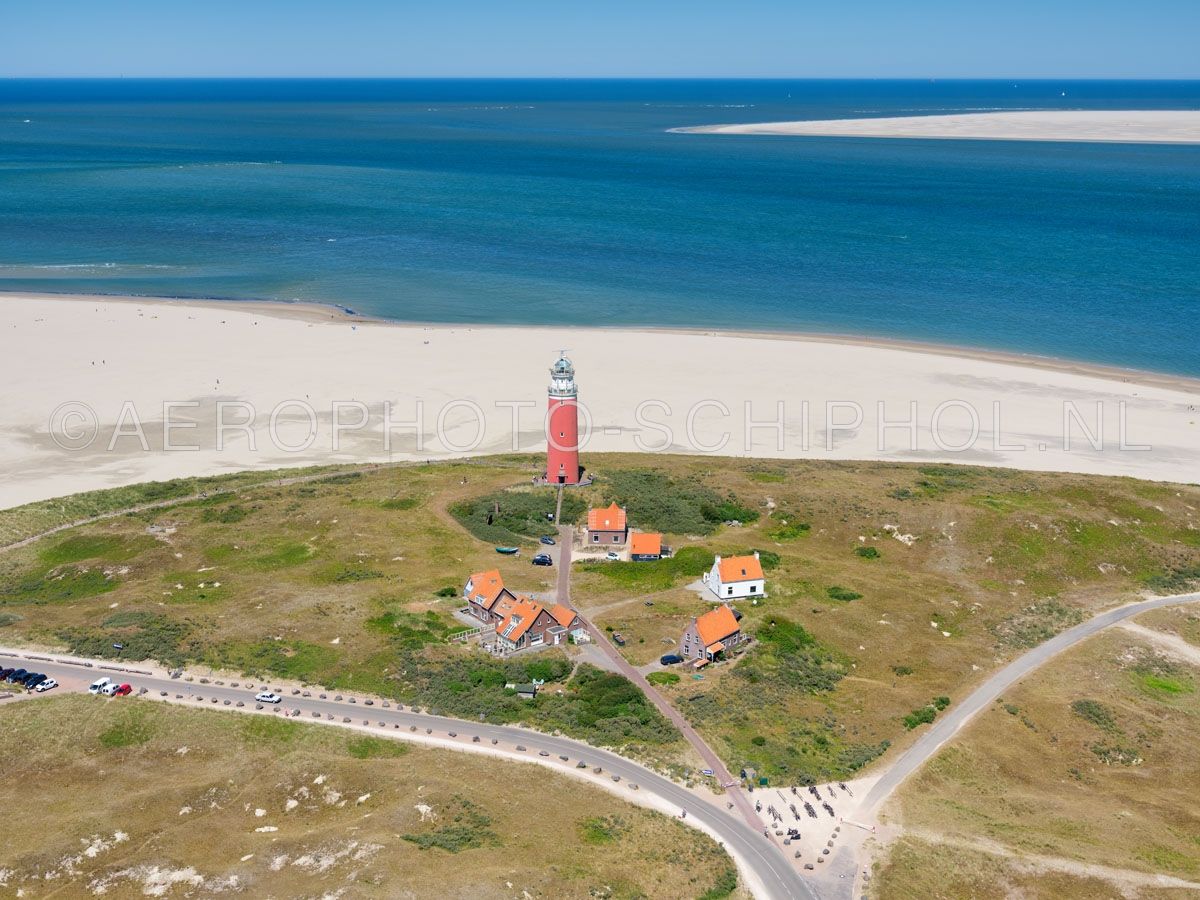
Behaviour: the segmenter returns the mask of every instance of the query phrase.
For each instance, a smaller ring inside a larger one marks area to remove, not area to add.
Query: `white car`
[[[611,561],[619,561],[620,557],[619,553],[615,551],[608,551],[605,556],[606,560]]]
[[[277,704],[282,701],[282,697],[272,692],[266,691],[256,693],[255,700],[262,703]]]
[[[36,686],[35,691],[38,692],[43,692],[48,691],[58,686],[58,682],[52,678],[48,678]]]
[[[116,687],[115,686],[111,678],[103,677],[92,684],[88,689],[91,694],[100,694],[106,688],[110,686]]]
[[[101,686],[99,693],[109,697],[115,696],[120,688],[120,685],[114,682],[110,681],[102,687]]]

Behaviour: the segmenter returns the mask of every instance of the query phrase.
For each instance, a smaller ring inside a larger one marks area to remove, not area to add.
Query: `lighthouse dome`
[[[574,367],[570,360],[563,354],[555,363],[551,370],[551,374],[556,377],[571,377],[574,373]]]

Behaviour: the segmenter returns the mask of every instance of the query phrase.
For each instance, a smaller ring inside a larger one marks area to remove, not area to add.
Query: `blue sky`
[[[0,76],[542,76],[915,77],[1200,77],[1200,0],[760,0],[485,0],[30,0],[0,3]]]

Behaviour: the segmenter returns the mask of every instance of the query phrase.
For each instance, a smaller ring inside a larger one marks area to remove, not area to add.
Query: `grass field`
[[[1200,806],[1196,801],[1200,775],[1200,670],[1162,655],[1152,644],[1116,628],[1077,646],[1017,686],[975,721],[904,786],[888,817],[898,817],[905,827],[939,832],[954,839],[993,842],[1008,850],[1145,873],[1160,873],[1200,883]],[[932,863],[933,853],[902,846],[891,864],[895,880],[914,890],[921,882],[900,870],[923,868],[909,865],[914,853]],[[910,895],[897,887],[896,897]]]
[[[907,900],[918,897],[930,900],[1006,900],[1017,897],[1029,900],[1182,900],[1195,894],[1187,889],[1153,887],[1140,884],[1119,884],[1091,874],[1049,869],[1029,862],[968,848],[935,844],[906,836],[897,842],[887,864],[880,872],[871,895],[882,900]]]
[[[0,753],[6,761],[0,801],[6,823],[0,893],[6,896],[246,896],[664,898],[741,896],[729,857],[707,837],[657,813],[632,806],[603,791],[534,766],[427,748],[337,729],[212,711],[190,710],[129,698],[110,701],[80,695],[9,703],[0,709]]]
[[[647,664],[672,648],[688,622],[712,604],[688,588],[715,553],[763,552],[769,598],[754,607],[742,603],[743,628],[759,638],[733,665],[721,665],[662,688],[735,769],[747,763],[778,782],[847,776],[919,735],[926,724],[904,725],[941,696],[952,704],[991,669],[1076,621],[1152,587],[1187,585],[1200,560],[1200,488],[1081,476],[942,466],[760,461],[630,454],[589,458],[594,485],[569,494],[564,520],[611,498],[627,502],[633,527],[663,529],[676,556],[660,563],[577,563],[571,597],[601,627],[622,632],[630,661]],[[0,642],[39,642],[107,656],[122,642],[125,655],[265,673],[436,705],[448,711],[557,728],[665,763],[678,758],[679,738],[619,685],[562,667],[562,656],[527,657],[559,666],[544,700],[524,706],[504,693],[502,680],[530,676],[445,644],[462,584],[470,572],[497,566],[517,591],[550,592],[557,572],[493,553],[496,542],[532,547],[553,494],[530,487],[539,459],[518,456],[342,473],[303,485],[244,487],[234,496],[210,483],[206,499],[80,527],[0,556]],[[40,506],[0,514],[12,536],[46,512]],[[89,506],[113,508],[114,498],[91,497]]]

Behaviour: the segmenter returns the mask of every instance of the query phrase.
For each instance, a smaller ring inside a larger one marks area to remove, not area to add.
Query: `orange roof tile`
[[[707,646],[723,640],[738,632],[740,628],[732,610],[728,605],[723,604],[698,617],[696,621],[697,632],[702,643]]]
[[[625,530],[627,521],[626,511],[614,501],[609,507],[601,509],[590,509],[588,515],[588,523],[587,527],[589,531],[618,531]]]
[[[722,583],[729,583],[761,579],[764,577],[760,561],[757,557],[752,555],[726,558],[721,560],[718,571]]]
[[[511,604],[511,608],[506,617],[495,630],[497,634],[512,642],[517,642],[530,627],[545,607],[523,595],[518,595],[516,602]]]
[[[662,545],[662,535],[658,533],[644,533],[634,532],[630,540],[630,555],[661,555]]]
[[[550,614],[561,627],[568,628],[575,622],[578,617],[574,611],[561,604],[557,604],[549,610]]]
[[[502,577],[498,569],[494,569],[472,574],[468,580],[471,585],[470,598],[489,609],[505,589]]]

